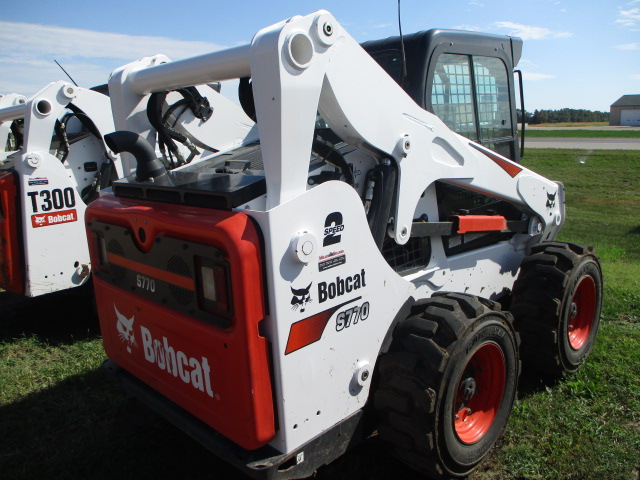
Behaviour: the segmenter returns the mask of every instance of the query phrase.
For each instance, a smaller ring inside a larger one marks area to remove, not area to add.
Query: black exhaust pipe
[[[104,139],[109,149],[118,154],[124,152],[131,153],[135,158],[137,163],[136,174],[136,181],[142,182],[158,178],[166,174],[167,172],[165,167],[157,157],[154,150],[148,141],[138,134],[130,131],[117,131],[112,133],[105,135]]]

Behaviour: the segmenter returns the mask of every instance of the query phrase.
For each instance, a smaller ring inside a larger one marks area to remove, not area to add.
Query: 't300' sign
[[[30,192],[26,192],[30,198],[33,213],[38,213],[39,211],[46,212],[53,211],[51,210],[69,209],[74,207],[76,203],[75,196],[75,189],[68,187],[64,189],[43,190]]]

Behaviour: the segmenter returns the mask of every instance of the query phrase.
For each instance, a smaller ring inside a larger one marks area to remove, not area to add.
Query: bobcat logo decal
[[[313,301],[310,296],[310,289],[313,283],[310,283],[306,288],[300,289],[295,289],[291,286],[291,292],[294,294],[291,300],[292,310],[296,310],[300,307],[300,312],[304,312],[307,304]]]
[[[122,342],[126,343],[126,348],[129,353],[131,353],[131,346],[138,346],[133,332],[133,328],[134,316],[128,318],[120,313],[114,303],[114,308],[117,318],[117,325],[118,335]]]
[[[45,220],[46,217],[44,216],[39,216],[41,217],[35,216],[35,222],[37,225],[41,225],[44,224]]]
[[[552,194],[547,193],[547,198],[546,207],[552,209],[555,207],[556,203],[556,198],[557,192]]]

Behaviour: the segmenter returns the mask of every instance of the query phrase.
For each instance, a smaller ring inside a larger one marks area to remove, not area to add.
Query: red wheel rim
[[[570,345],[573,350],[579,350],[587,341],[590,335],[594,320],[596,307],[596,287],[594,279],[590,276],[585,276],[580,281],[575,291],[571,302],[567,327],[567,334]]]
[[[483,438],[490,429],[502,402],[506,385],[506,362],[501,349],[494,343],[486,343],[479,347],[473,354],[467,364],[459,381],[454,408],[454,425],[456,434],[461,442],[467,444],[472,444]]]

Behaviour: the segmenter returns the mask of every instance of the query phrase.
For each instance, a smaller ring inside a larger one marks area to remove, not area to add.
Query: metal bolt
[[[404,143],[404,146],[405,150],[409,150],[411,147],[411,142],[408,140],[407,139]]]
[[[74,86],[67,84],[62,89],[62,94],[66,97],[70,99],[74,98],[76,95],[76,91],[74,87]]]
[[[33,153],[31,154],[30,154],[26,157],[26,161],[28,165],[34,168],[36,168],[40,166],[42,162],[42,158],[37,154]]]
[[[404,226],[401,231],[401,237],[403,237],[407,236],[408,232],[408,228],[405,226]]]
[[[78,274],[80,278],[85,278],[89,276],[90,272],[90,268],[88,264],[81,264],[77,269],[77,274]]]
[[[327,36],[331,36],[333,33],[333,28],[331,24],[329,23],[324,23],[323,28],[323,33]]]
[[[361,379],[363,382],[367,380],[369,377],[369,370],[363,370],[361,374]]]

